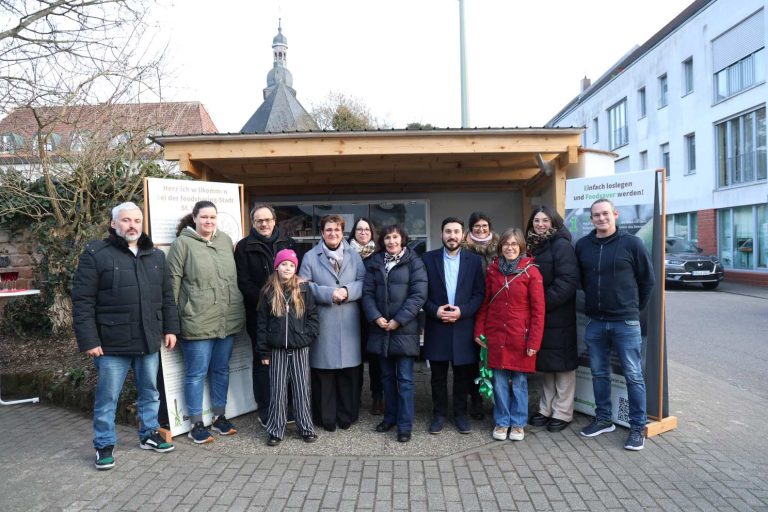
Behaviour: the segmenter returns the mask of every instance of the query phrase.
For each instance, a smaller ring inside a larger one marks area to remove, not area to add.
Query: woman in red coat
[[[505,231],[500,238],[497,257],[487,269],[485,299],[476,317],[475,330],[475,341],[488,348],[488,364],[494,375],[494,416],[496,425],[493,432],[493,438],[499,440],[509,439],[515,441],[523,440],[528,414],[528,397],[527,374],[536,372],[536,354],[540,347],[543,334],[545,308],[543,282],[542,277],[531,258],[525,257],[526,246],[524,234],[520,229],[514,228]],[[480,336],[485,335],[485,345]]]

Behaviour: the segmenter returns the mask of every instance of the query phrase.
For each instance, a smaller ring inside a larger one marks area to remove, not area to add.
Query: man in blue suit
[[[465,434],[471,432],[471,425],[467,417],[467,400],[477,368],[478,358],[478,347],[473,339],[474,318],[484,299],[484,275],[482,258],[472,252],[461,250],[464,226],[462,221],[453,216],[442,221],[442,248],[426,252],[422,258],[428,274],[428,297],[423,307],[426,313],[424,344],[424,356],[429,362],[431,369],[431,382],[433,405],[433,417],[429,429],[430,434],[437,434],[442,431],[448,412],[448,398],[447,381],[449,364],[453,365],[453,419],[458,431]]]

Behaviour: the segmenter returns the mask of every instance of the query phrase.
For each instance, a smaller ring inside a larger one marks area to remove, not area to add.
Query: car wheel
[[[712,290],[717,288],[719,284],[719,280],[715,282],[708,282],[702,283],[703,288],[708,290]]]

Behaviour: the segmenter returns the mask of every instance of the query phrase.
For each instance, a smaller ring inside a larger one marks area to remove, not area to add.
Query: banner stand
[[[666,246],[666,169],[656,169],[660,195],[659,205],[660,209],[660,239],[658,244],[654,243],[654,247],[659,247],[661,255],[655,262],[660,269],[656,271],[657,282],[661,289],[661,301],[659,331],[659,372],[658,401],[659,407],[656,415],[649,414],[649,418],[656,420],[648,423],[645,428],[645,436],[648,438],[676,429],[678,425],[677,416],[664,416],[664,396],[666,381],[666,364],[665,293],[665,276],[664,266]]]

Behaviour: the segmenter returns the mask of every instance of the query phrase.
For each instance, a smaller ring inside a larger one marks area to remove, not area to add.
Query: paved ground
[[[72,412],[41,404],[0,408],[0,510],[395,510],[713,510],[768,510],[768,439],[765,435],[768,399],[690,364],[676,361],[670,348],[670,412],[680,418],[680,428],[648,440],[644,452],[630,453],[622,449],[626,430],[584,440],[576,432],[589,419],[580,415],[569,429],[556,434],[528,427],[524,442],[497,442],[490,439],[491,421],[475,422],[473,434],[462,436],[449,427],[440,437],[425,432],[429,404],[420,400],[417,411],[420,428],[409,445],[397,444],[393,435],[372,433],[374,418],[366,414],[349,432],[321,433],[321,439],[314,445],[306,445],[297,438],[287,439],[277,451],[264,446],[264,434],[251,415],[236,419],[242,433],[233,438],[219,438],[211,446],[195,447],[184,438],[177,438],[177,451],[164,455],[139,450],[133,429],[121,426],[116,469],[102,473],[93,470],[89,419]],[[768,290],[723,283],[721,291],[696,294],[697,301],[709,294],[713,301],[741,300],[741,308],[768,312]],[[668,292],[668,312],[691,298],[686,292]],[[668,331],[684,338],[677,320],[668,317]],[[421,369],[420,395],[428,395],[425,369]],[[759,361],[743,366],[766,365]]]

